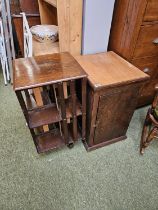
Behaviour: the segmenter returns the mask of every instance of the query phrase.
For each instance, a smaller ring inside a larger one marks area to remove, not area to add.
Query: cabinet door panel
[[[140,31],[136,45],[135,52],[134,51],[134,56],[135,58],[139,57],[152,56],[158,56],[158,24],[153,24],[155,25],[149,25],[141,26]]]
[[[98,109],[96,126],[94,138],[94,144],[98,144],[99,143],[108,141],[126,135],[126,132],[130,121],[137,103],[137,97],[139,90],[139,85],[130,85],[105,94],[107,95],[100,96],[99,105]]]
[[[156,0],[149,0],[147,6],[144,17],[144,21],[157,21],[158,19],[158,1]]]

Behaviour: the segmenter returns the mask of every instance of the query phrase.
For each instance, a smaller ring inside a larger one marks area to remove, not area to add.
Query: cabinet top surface
[[[20,90],[37,87],[55,83],[65,81],[67,81],[71,79],[77,79],[82,78],[87,76],[85,72],[82,68],[72,56],[68,53],[56,53],[56,54],[37,56],[38,57],[22,58],[14,60],[13,84],[14,90]]]
[[[75,58],[83,68],[86,72],[88,75],[88,79],[90,83],[95,89],[107,86],[113,86],[121,84],[134,82],[137,81],[145,80],[149,78],[149,76],[128,62],[119,56],[115,53],[111,51],[110,52],[104,53],[100,53],[92,55],[76,56]]]

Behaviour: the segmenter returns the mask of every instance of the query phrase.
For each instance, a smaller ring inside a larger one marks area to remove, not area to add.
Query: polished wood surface
[[[158,39],[158,28],[158,24],[153,24],[155,25],[148,25],[142,26],[140,27],[140,31],[136,45],[135,51],[134,53],[134,57],[145,57],[150,55],[151,56],[155,56],[155,54],[158,58],[158,43],[154,45],[153,41],[157,39]]]
[[[121,84],[124,83],[128,83],[141,80],[148,79],[148,76],[137,68],[128,62],[123,59],[115,53],[113,52],[110,52],[106,53],[102,53],[93,55],[77,56],[75,58],[84,69],[88,75],[88,78],[90,82],[94,88],[99,88],[104,86],[108,86]]]
[[[158,33],[158,0],[116,0],[113,20],[112,23],[110,39],[109,44],[109,50],[113,50],[126,59],[131,63],[137,67],[143,69],[150,67],[150,72],[147,73],[153,78],[147,82],[142,90],[138,104],[138,106],[146,105],[152,102],[153,98],[154,88],[154,84],[158,83],[158,78],[155,76],[158,69],[154,66],[156,61],[152,61],[148,62],[148,57],[151,60],[158,59],[158,47],[157,43]],[[139,57],[142,61],[138,61]]]
[[[144,19],[142,20],[147,21],[157,21],[158,19],[158,1],[156,0],[149,0],[147,5],[144,17]]]
[[[73,57],[68,53],[60,53],[62,54],[55,53],[57,54],[39,56],[35,57],[28,58],[24,58],[16,59],[14,62],[14,90],[18,90],[37,87],[40,86],[45,85],[56,82],[65,81],[69,80],[71,78],[73,79],[82,78],[86,76],[85,72]]]

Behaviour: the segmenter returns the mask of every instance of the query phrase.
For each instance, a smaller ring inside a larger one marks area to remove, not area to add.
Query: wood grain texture
[[[105,53],[101,53],[92,55],[75,56],[76,59],[86,72],[88,74],[87,97],[87,121],[86,123],[87,137],[84,143],[87,150],[89,151],[121,140],[126,138],[126,132],[132,116],[136,107],[139,94],[140,88],[143,84],[143,82],[149,79],[149,76],[144,73],[122,58],[113,52],[109,52]]]
[[[60,53],[62,54],[55,53],[57,54],[48,55],[36,56],[38,57],[24,58],[16,59],[14,62],[14,90],[18,90],[32,88],[50,84],[66,81],[70,79],[77,79],[87,76],[87,75],[80,65],[77,62],[69,53]]]
[[[107,53],[103,53],[92,55],[79,56],[75,56],[76,59],[86,72],[89,75],[88,78],[90,82],[94,88],[99,88],[105,86],[117,85],[121,83],[129,83],[133,81],[137,81],[141,80],[148,79],[148,76],[137,68],[113,52],[109,52]]]
[[[42,0],[38,0],[39,8],[41,23],[42,24],[58,25],[57,16],[57,9],[55,7],[48,3]]]
[[[148,2],[144,17],[144,19],[142,20],[147,21],[157,21],[158,19],[158,1],[156,0],[148,0]]]
[[[105,94],[100,96],[97,115],[96,126],[94,137],[94,144],[99,144],[99,143],[108,141],[114,139],[119,138],[126,135],[126,132],[131,119],[135,108],[137,104],[137,99],[139,91],[139,85],[133,85],[132,83],[132,85],[120,87],[116,89],[107,91],[105,91]]]
[[[126,138],[126,132],[132,116],[136,107],[140,89],[144,82],[138,82],[134,81],[130,84],[118,84],[114,87],[108,86],[110,87],[104,87],[103,85],[101,89],[93,89],[88,83],[87,96],[87,137],[85,143],[84,143],[87,150],[90,151],[116,142],[122,140]],[[88,81],[90,83],[89,78]]]
[[[82,8],[83,0],[60,0],[56,1],[48,0],[44,1],[42,0],[38,0],[41,19],[41,23],[44,24],[57,24],[58,21],[59,33],[59,44],[60,52],[69,52],[74,55],[78,55],[81,54],[81,49],[82,29]],[[55,3],[55,6],[51,6],[53,5],[52,2],[56,2]]]
[[[137,40],[136,47],[134,52],[134,56],[135,58],[138,57],[153,56],[157,55],[158,57],[158,44],[154,44],[153,41],[156,39],[158,39],[158,24],[153,24],[155,25],[149,25],[141,26],[140,28],[140,32]]]
[[[42,0],[50,4],[55,7],[57,7],[57,0]]]
[[[137,39],[139,32],[140,26],[142,23],[142,21],[145,10],[147,4],[147,0],[116,0],[116,4],[114,12],[114,16],[112,24],[110,37],[109,46],[109,50],[112,50],[116,52],[125,58],[129,60],[133,57],[133,55]]]
[[[147,63],[148,57],[154,60],[158,55],[158,45],[152,42],[158,39],[158,0],[116,0],[116,2],[113,21],[111,31],[110,41],[109,46],[109,50],[113,50],[133,64],[139,67],[139,63],[141,69],[147,66],[152,70],[148,73],[152,75],[152,79],[150,79],[151,84],[147,82],[143,89],[143,97],[141,94],[139,104],[145,105],[149,103],[153,98],[153,90],[154,84],[158,83],[158,79],[155,75],[156,75],[157,68],[155,68],[155,61]],[[137,62],[140,57],[143,60]],[[145,86],[147,91],[145,92]]]
[[[70,0],[70,26],[69,30],[70,36],[70,53],[74,55],[78,55],[81,54],[82,36],[82,15],[83,1],[81,0]]]
[[[42,97],[40,88],[34,88],[33,91],[37,106],[40,107],[44,105]],[[43,128],[43,129],[45,132],[49,130],[48,125],[44,125]]]
[[[94,134],[96,126],[96,121],[98,108],[99,100],[99,95],[98,93],[93,91],[91,87],[89,85],[89,88],[87,92],[87,97],[88,95],[87,102],[87,121],[86,125],[87,130],[86,135],[87,133],[86,138],[87,136],[86,140],[87,144],[89,147],[93,146],[94,142]]]
[[[60,52],[64,52],[66,51],[70,52],[70,9],[69,0],[58,0],[57,3],[57,11],[58,19],[59,35],[59,42]]]

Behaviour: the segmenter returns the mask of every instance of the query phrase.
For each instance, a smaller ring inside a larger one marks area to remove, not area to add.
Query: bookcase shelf
[[[53,6],[57,8],[57,0],[42,0]]]
[[[30,111],[28,111],[28,115],[29,127],[32,128],[36,128],[41,126],[50,124],[55,123],[61,121],[61,117],[59,113],[59,112],[54,104],[49,105],[45,106],[44,106],[40,108],[36,108]]]
[[[37,151],[38,153],[42,153],[47,152],[51,150],[57,149],[62,147],[66,144],[65,143],[63,136],[61,136],[60,131],[56,129],[56,130],[49,132],[39,135],[36,136],[35,140],[37,147],[36,145]]]
[[[74,142],[82,137],[83,141],[85,139],[86,125],[86,87],[87,75],[73,57],[68,53],[58,53],[50,55],[45,55],[34,57],[14,60],[14,89],[25,117],[38,153],[42,153],[65,146],[73,147]],[[77,88],[79,88],[80,96],[77,92]],[[81,129],[77,128],[80,122]],[[34,96],[36,91],[36,97]],[[36,99],[38,94],[38,100]]]

